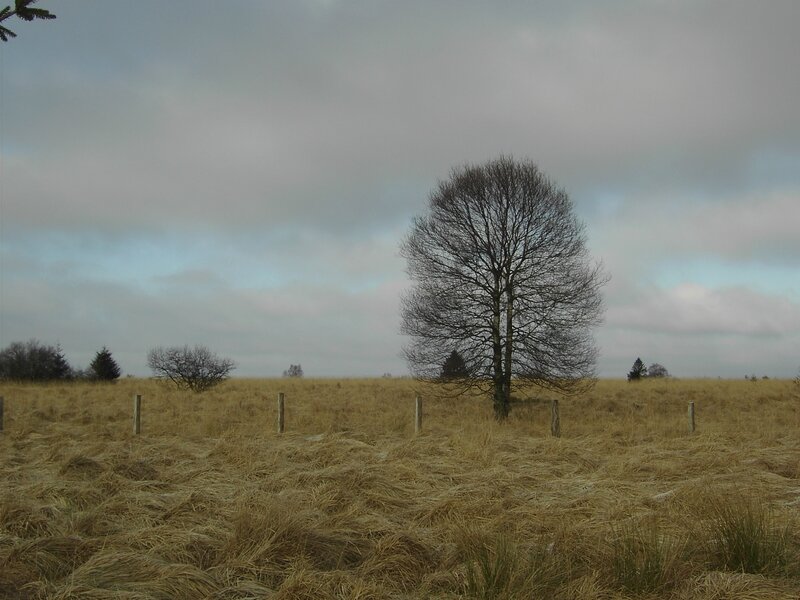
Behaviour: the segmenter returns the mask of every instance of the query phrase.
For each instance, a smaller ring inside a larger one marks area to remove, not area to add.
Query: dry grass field
[[[507,424],[493,422],[490,401],[473,398],[434,399],[411,380],[232,380],[203,395],[179,392],[160,382],[128,379],[113,385],[0,385],[5,401],[5,431],[0,436],[0,598],[240,599],[549,598],[799,599],[800,590],[800,391],[788,381],[602,381],[583,397],[560,399],[562,437],[549,436],[550,395],[516,405]],[[142,394],[142,435],[132,435],[132,396]],[[286,392],[286,433],[276,434],[277,392]],[[423,432],[414,435],[414,395],[425,398]],[[697,432],[687,432],[687,402],[696,404]]]

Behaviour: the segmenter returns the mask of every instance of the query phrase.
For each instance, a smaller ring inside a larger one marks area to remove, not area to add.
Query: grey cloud
[[[400,370],[396,296],[404,282],[396,247],[411,217],[425,208],[428,191],[456,165],[508,153],[533,159],[571,194],[588,222],[591,245],[615,277],[608,291],[609,322],[598,334],[604,349],[602,368],[617,375],[644,343],[671,369],[688,373],[704,353],[716,356],[707,373],[737,373],[748,359],[739,348],[754,347],[765,357],[796,353],[797,333],[777,334],[780,323],[795,323],[796,304],[745,290],[708,290],[693,303],[674,289],[654,292],[646,287],[662,261],[707,258],[795,266],[800,260],[796,222],[800,194],[800,81],[796,69],[800,5],[793,2],[547,3],[512,2],[490,7],[478,2],[232,2],[226,11],[207,3],[149,2],[103,4],[75,1],[57,9],[58,20],[29,28],[3,50],[2,233],[3,248],[2,342],[34,336],[83,349],[76,362],[87,362],[95,346],[118,347],[140,375],[148,344],[204,342],[241,362],[241,374],[274,374],[300,360],[309,373],[366,374]],[[143,245],[158,248],[166,255],[145,274],[125,265]],[[71,238],[61,257],[37,260],[33,242],[55,236]],[[95,250],[115,258],[102,276],[90,273],[95,262],[76,240],[103,238]],[[665,315],[659,324],[646,321],[652,312]]]
[[[777,297],[742,288],[727,288],[715,290],[696,284],[682,284],[671,289],[649,287],[638,291],[631,290],[626,302],[609,307],[606,321],[609,327],[623,327],[630,330],[639,330],[645,333],[701,334],[759,336],[789,336],[800,337],[800,305],[784,297]]]
[[[93,65],[101,60],[89,47],[72,50],[90,61],[88,70],[41,81],[10,66],[8,80],[23,83],[10,97],[11,110],[21,118],[6,127],[13,146],[49,147],[42,159],[17,155],[7,184],[8,215],[29,227],[47,222],[100,228],[129,223],[142,227],[205,225],[215,227],[277,226],[283,223],[350,228],[405,217],[425,200],[419,196],[454,165],[510,151],[539,161],[556,179],[577,190],[598,182],[674,189],[704,180],[727,186],[754,151],[782,141],[795,153],[800,130],[798,78],[787,71],[799,49],[792,25],[798,5],[778,2],[765,9],[748,4],[613,5],[602,12],[585,3],[568,14],[551,9],[543,15],[520,4],[495,12],[468,3],[444,11],[420,4],[388,5],[343,2],[321,8],[302,4],[261,6],[245,4],[225,15],[194,6],[184,19],[173,5],[157,20],[145,9],[67,10],[62,28],[72,26],[79,15],[101,23],[102,36],[125,20],[125,31],[140,29],[161,53],[144,46],[140,56],[123,61],[118,74]],[[414,189],[414,197],[395,198],[392,189]],[[140,45],[121,31],[121,38],[131,49]],[[46,98],[60,98],[55,111]]]
[[[4,284],[0,345],[4,347],[11,342],[35,337],[50,343],[60,343],[73,365],[86,366],[96,350],[105,345],[121,357],[124,371],[141,376],[149,374],[145,364],[146,350],[157,345],[204,344],[237,362],[239,376],[277,376],[291,363],[301,362],[309,376],[377,376],[387,371],[401,374],[405,369],[399,354],[401,341],[397,331],[398,298],[404,282],[389,282],[352,294],[330,285],[296,285],[283,288],[246,290],[233,288],[206,287],[190,276],[189,281],[176,282],[161,289],[158,294],[149,294],[132,286],[87,280],[48,283],[32,280],[19,280]]]
[[[678,200],[663,196],[653,197],[642,196],[623,204],[619,210],[609,215],[590,219],[589,230],[593,248],[605,261],[615,276],[623,279],[650,282],[659,276],[664,266],[683,262],[715,260],[725,264],[758,264],[781,265],[789,271],[795,270],[800,281],[800,238],[797,234],[796,217],[800,215],[800,185],[796,188],[764,191],[758,194],[748,193],[709,202],[694,200]]]
[[[703,334],[650,333],[645,337],[638,331],[606,327],[597,336],[602,351],[598,366],[603,377],[623,378],[628,373],[635,359],[640,356],[648,365],[657,362],[667,367],[671,374],[680,378],[707,377],[739,378],[745,375],[754,374],[780,378],[794,377],[797,369],[796,352],[800,339],[796,336],[787,336],[777,340],[770,338],[733,335],[710,336]]]
[[[672,374],[681,377],[737,377],[757,371],[759,375],[788,378],[797,370],[797,349],[800,345],[800,303],[781,296],[756,292],[743,288],[712,289],[698,285],[683,284],[672,288],[658,288],[651,286],[631,286],[615,282],[616,289],[611,289],[605,326],[598,332],[598,340],[601,347],[600,372],[607,376],[623,377],[638,355],[648,363],[657,362],[664,364]]]

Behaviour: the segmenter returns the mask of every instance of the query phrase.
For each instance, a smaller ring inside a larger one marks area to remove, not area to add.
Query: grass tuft
[[[666,536],[656,521],[651,519],[643,523],[630,522],[613,532],[611,544],[611,568],[617,584],[620,588],[634,594],[643,594],[661,591],[674,584],[683,543]]]
[[[764,503],[754,498],[748,499],[711,499],[708,504],[710,516],[706,523],[705,533],[711,566],[715,569],[755,574],[768,574],[779,575],[784,574],[789,565],[790,531],[788,527],[780,524],[775,512]]]
[[[504,537],[500,537],[492,548],[484,544],[479,545],[470,552],[471,556],[467,563],[466,576],[466,592],[469,597],[479,600],[491,600],[509,597],[519,563],[519,558],[515,547]]]
[[[558,587],[568,581],[571,575],[571,570],[567,560],[567,555],[554,552],[554,545],[539,545],[526,550],[505,536],[498,536],[493,544],[479,543],[467,551],[465,592],[467,597],[479,600],[499,600],[551,598]]]

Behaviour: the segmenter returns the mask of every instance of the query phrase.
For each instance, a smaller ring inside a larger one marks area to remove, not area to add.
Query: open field
[[[538,400],[515,406],[507,424],[493,422],[490,401],[471,398],[433,400],[409,380],[234,380],[198,397],[149,380],[123,380],[114,385],[0,385],[5,401],[5,432],[0,435],[0,598],[343,598],[553,598],[800,599],[800,391],[788,381],[602,381],[584,397],[561,400],[562,438],[549,436],[550,403]],[[142,435],[132,435],[132,396],[143,394]],[[276,434],[277,391],[286,392],[286,434]],[[423,432],[414,436],[414,396],[419,391],[425,400]],[[687,433],[687,402],[697,404],[697,432]]]

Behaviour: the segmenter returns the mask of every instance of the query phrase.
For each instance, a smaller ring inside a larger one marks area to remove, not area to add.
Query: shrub
[[[103,381],[113,381],[120,377],[122,371],[112,356],[111,352],[104,346],[101,351],[97,352],[89,367],[90,375],[95,379]]]
[[[158,378],[168,379],[175,383],[179,389],[189,389],[196,392],[202,392],[218,384],[227,378],[235,366],[233,361],[217,357],[207,347],[196,345],[193,349],[187,346],[166,348],[158,347],[149,351],[147,361],[154,374]]]
[[[0,379],[24,381],[45,381],[70,379],[72,375],[72,370],[65,358],[60,346],[47,346],[33,339],[27,342],[15,342],[11,344],[0,353]]]

